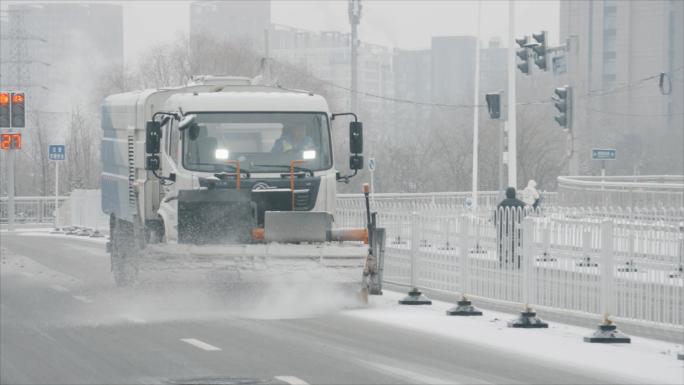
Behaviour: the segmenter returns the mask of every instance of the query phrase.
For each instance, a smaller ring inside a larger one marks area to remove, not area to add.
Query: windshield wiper
[[[211,166],[214,170],[196,170],[194,171],[210,172],[214,172],[216,176],[216,174],[221,174],[221,175],[225,174],[229,171],[236,173],[237,171],[237,167],[235,164],[227,163],[223,164],[211,163],[195,162],[189,165],[192,166]],[[245,174],[249,179],[250,175],[250,171],[242,167],[240,169],[240,173]]]
[[[284,168],[288,170],[290,169],[290,165],[274,164],[255,164],[251,166],[266,167],[271,167]],[[309,173],[312,178],[314,174],[315,173],[311,169],[303,167],[298,166],[294,166],[293,169],[298,172],[302,172]]]

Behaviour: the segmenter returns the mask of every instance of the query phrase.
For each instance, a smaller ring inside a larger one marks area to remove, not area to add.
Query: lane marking
[[[297,377],[293,376],[275,376],[274,379],[279,380],[291,385],[309,385],[308,383]]]
[[[60,285],[55,284],[50,286],[52,289],[61,292],[67,292],[70,290]]]
[[[84,296],[77,295],[73,295],[73,298],[84,303],[85,303],[89,304],[94,302],[94,301]]]
[[[436,384],[445,384],[443,385],[452,384],[452,385],[459,384],[463,384],[463,382],[457,382],[454,380],[447,380],[442,378],[438,378],[427,375],[398,367],[372,362],[366,362],[362,362],[368,367],[375,369],[400,378],[407,379],[413,383]]]
[[[198,348],[208,351],[221,351],[222,349],[204,342],[193,338],[184,338],[180,340]]]

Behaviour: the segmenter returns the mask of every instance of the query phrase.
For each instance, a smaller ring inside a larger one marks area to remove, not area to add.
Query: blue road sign
[[[614,149],[592,149],[592,159],[595,160],[615,160],[616,158],[616,150]]]
[[[49,160],[65,160],[66,155],[65,150],[65,145],[49,145],[48,152],[48,156]]]

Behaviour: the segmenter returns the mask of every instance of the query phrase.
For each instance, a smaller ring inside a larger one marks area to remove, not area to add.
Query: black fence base
[[[595,332],[590,336],[584,337],[584,342],[595,343],[631,343],[631,339],[625,335],[618,331],[616,325],[610,324],[600,324]]]
[[[482,247],[478,244],[473,248],[469,249],[469,253],[472,254],[488,254],[488,251]]]
[[[581,262],[577,263],[576,265],[579,267],[598,267],[598,263],[591,261],[590,257],[584,257]]]
[[[683,276],[684,276],[684,266],[680,265],[675,271],[669,274],[669,278],[679,278]]]
[[[554,257],[549,254],[550,253],[544,252],[541,256],[537,257],[536,260],[538,262],[556,262],[557,260],[558,259]]]
[[[482,316],[483,313],[479,310],[472,306],[471,301],[463,299],[457,302],[457,306],[455,306],[446,311],[446,315],[451,316]]]
[[[548,328],[548,324],[536,317],[536,312],[530,311],[523,311],[517,319],[508,322],[508,327],[515,328]]]
[[[412,288],[404,299],[398,301],[399,304],[404,305],[430,305],[433,303],[416,288]]]

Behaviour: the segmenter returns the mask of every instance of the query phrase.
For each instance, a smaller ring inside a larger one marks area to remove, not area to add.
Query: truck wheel
[[[111,247],[111,267],[114,279],[117,286],[122,287],[130,286],[137,281],[138,271],[138,254],[135,240],[134,239],[133,226],[127,222],[114,218],[110,221]]]

